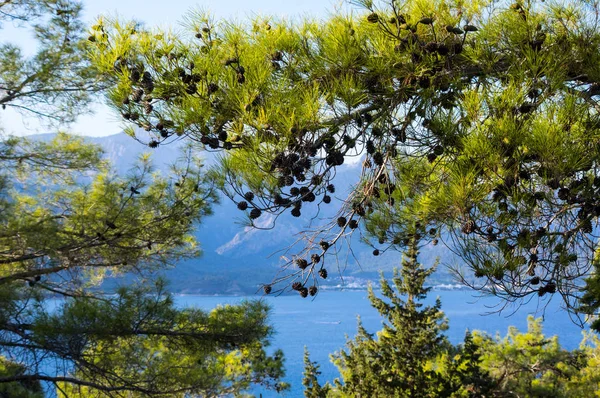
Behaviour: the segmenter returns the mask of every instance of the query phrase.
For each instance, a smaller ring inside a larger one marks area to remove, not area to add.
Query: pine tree
[[[148,155],[144,155],[126,176],[118,176],[102,159],[102,150],[80,138],[61,133],[46,141],[12,137],[0,137],[0,396],[37,398],[55,389],[59,396],[112,397],[241,394],[257,382],[278,390],[282,389],[283,359],[280,351],[270,357],[265,350],[272,332],[268,322],[268,308],[259,302],[217,308],[210,312],[176,308],[162,281],[154,281],[155,271],[200,253],[192,234],[196,223],[209,213],[216,196],[190,151],[183,155],[187,160],[173,167],[173,176],[155,173]],[[66,123],[91,107],[92,94],[103,87],[101,76],[94,73],[85,57],[84,29],[80,19],[81,3],[69,0],[0,1],[0,22],[18,23],[33,29],[38,40],[37,52],[29,58],[13,44],[0,45],[0,105],[21,110],[24,117],[40,117],[49,124],[56,119]],[[106,275],[117,276],[134,272],[140,282],[105,295],[98,287]],[[140,78],[147,92],[152,87],[146,75]]]
[[[304,387],[304,396],[307,398],[326,398],[328,393],[330,389],[330,385],[321,386],[319,383],[318,378],[321,373],[319,369],[320,366],[315,362],[311,361],[310,360],[309,352],[305,346],[304,357],[304,366],[303,379],[302,383]]]
[[[463,343],[458,346],[452,347],[438,362],[438,364],[446,393],[451,392],[450,396],[457,397],[494,397],[502,395],[501,390],[498,385],[498,381],[493,378],[482,364],[484,352],[481,346],[474,341],[473,333],[467,330]]]
[[[247,190],[257,196],[248,214],[264,219],[266,214],[305,214],[329,203],[339,205],[338,219],[316,229],[310,249],[331,256],[316,245],[323,239],[335,245],[352,233],[363,232],[386,245],[405,248],[414,232],[433,242],[443,241],[459,255],[479,279],[473,286],[513,301],[533,295],[545,298],[559,292],[571,309],[583,292],[583,278],[588,276],[596,243],[594,234],[600,213],[600,174],[600,124],[596,102],[600,91],[600,74],[598,70],[600,34],[593,18],[599,8],[597,2],[577,1],[561,4],[541,0],[507,3],[419,0],[357,0],[364,13],[337,14],[325,21],[290,23],[260,17],[246,25],[218,22],[201,13],[189,17],[190,37],[137,29],[132,25],[98,21],[90,48],[93,62],[111,84],[109,99],[125,115],[139,115],[129,123],[148,127],[149,140],[163,140],[173,136],[184,136],[208,149],[226,151],[219,171],[224,192],[238,202]],[[359,187],[340,201],[324,200],[336,170],[351,156],[364,156]],[[147,115],[133,99],[139,91],[152,91],[153,111]],[[313,265],[307,270],[294,269],[295,274],[319,270]],[[133,77],[147,72],[146,84]],[[288,179],[299,194],[291,196]],[[172,125],[165,131],[163,120]]]
[[[435,266],[430,268],[423,268],[417,259],[418,253],[417,244],[414,239],[403,257],[401,272],[395,271],[392,280],[395,290],[382,275],[381,280],[381,292],[384,298],[377,297],[371,287],[369,291],[369,300],[384,319],[383,329],[377,333],[376,337],[368,333],[359,322],[358,334],[355,339],[347,342],[347,351],[342,351],[334,356],[334,362],[339,369],[344,383],[337,381],[337,386],[344,394],[368,397],[426,397],[438,395],[443,391],[443,381],[437,372],[434,365],[437,358],[447,347],[449,343],[443,333],[448,327],[438,298],[433,306],[424,305],[423,301],[431,288],[424,287],[425,279],[435,270]]]

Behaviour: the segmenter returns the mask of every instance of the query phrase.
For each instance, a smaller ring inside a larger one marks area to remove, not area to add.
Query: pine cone
[[[250,214],[250,218],[252,219],[256,219],[260,217],[262,213],[260,209],[255,208],[251,210]]]
[[[303,270],[307,268],[308,267],[308,263],[307,260],[303,259],[297,259],[296,261],[296,265],[301,269]]]
[[[476,229],[476,225],[474,221],[472,220],[468,220],[463,226],[461,229],[463,233],[468,234],[469,234],[473,233]]]
[[[247,192],[244,194],[244,198],[249,202],[252,202],[255,196],[254,195],[252,192]]]
[[[377,23],[379,20],[379,18],[377,14],[376,13],[372,13],[367,16],[367,21],[371,23]]]

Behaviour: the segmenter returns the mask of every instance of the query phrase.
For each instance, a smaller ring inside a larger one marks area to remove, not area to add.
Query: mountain
[[[205,218],[195,232],[203,253],[201,257],[180,262],[174,268],[164,272],[172,291],[180,293],[199,294],[255,294],[262,284],[271,282],[282,271],[282,267],[302,246],[302,242],[296,242],[300,233],[321,219],[335,216],[336,206],[357,181],[360,170],[359,163],[340,166],[334,180],[340,199],[334,197],[331,205],[322,207],[316,220],[311,219],[317,209],[317,204],[303,205],[303,215],[298,219],[287,213],[274,220],[274,216],[265,214],[259,220],[264,229],[255,229],[245,226],[244,215],[230,199],[224,197],[213,209],[213,214]],[[373,248],[361,242],[356,233],[351,240],[352,253],[342,246],[337,260],[328,256],[326,265],[330,276],[326,281],[320,280],[321,286],[336,287],[365,287],[369,280],[377,281],[380,270],[388,274],[395,267],[400,265],[401,254],[397,252],[388,252],[376,257],[372,255]],[[101,146],[105,152],[105,157],[111,162],[118,173],[126,173],[141,154],[151,152],[153,162],[158,170],[167,172],[168,166],[180,158],[180,151],[184,144],[179,140],[152,150],[123,133],[110,136],[89,138],[89,141]],[[445,253],[441,247],[426,247],[421,252],[421,261],[425,266],[433,265],[436,257]],[[432,284],[452,284],[454,280],[445,267],[440,267],[432,280]],[[215,163],[215,154],[204,151],[204,162],[207,167]],[[40,135],[35,139],[48,139],[51,135]]]

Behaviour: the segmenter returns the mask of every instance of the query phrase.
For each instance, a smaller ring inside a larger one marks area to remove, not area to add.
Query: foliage
[[[0,396],[6,397],[23,398],[43,398],[43,393],[41,384],[37,381],[25,381],[5,383],[0,384]],[[20,374],[25,370],[24,367],[6,360],[6,359],[0,357],[0,377],[14,376]]]
[[[337,389],[345,396],[398,397],[412,397],[445,396],[444,384],[435,367],[435,361],[449,344],[442,332],[447,329],[446,319],[440,309],[441,305],[439,298],[433,306],[425,306],[422,302],[430,288],[423,287],[425,279],[434,271],[434,267],[425,270],[417,261],[418,252],[414,241],[406,252],[400,273],[396,270],[392,280],[396,290],[382,277],[381,282],[381,292],[385,299],[378,298],[370,287],[369,298],[371,304],[385,320],[382,330],[378,332],[376,337],[368,333],[359,322],[358,333],[353,340],[347,341],[347,350],[334,355],[333,361],[340,370],[344,383],[336,382]],[[401,296],[407,297],[405,302]]]
[[[360,1],[355,2],[364,12],[332,15],[328,20],[293,23],[261,17],[246,25],[214,20],[201,12],[188,16],[189,35],[147,30],[117,21],[100,20],[92,30],[90,51],[93,63],[111,83],[109,97],[114,107],[133,125],[145,127],[152,147],[182,135],[210,149],[226,151],[219,173],[224,188],[253,221],[268,213],[291,212],[294,216],[334,201],[332,180],[336,170],[351,156],[363,156],[362,181],[348,197],[341,198],[339,218],[317,229],[299,258],[333,254],[337,243],[358,230],[385,248],[406,247],[415,232],[428,242],[441,240],[458,253],[481,282],[474,286],[510,300],[559,293],[572,310],[585,287],[582,277],[589,276],[596,245],[594,232],[600,212],[598,167],[600,134],[597,98],[600,93],[598,2],[519,1],[515,3],[416,0]],[[312,261],[303,269],[289,267],[292,276],[305,284],[307,276],[317,280],[324,262]],[[291,279],[289,274],[273,282]]]
[[[319,370],[319,366],[316,362],[310,361],[310,357],[308,351],[305,346],[304,359],[304,364],[305,366],[303,375],[304,377],[302,383],[305,388],[304,391],[304,396],[307,398],[325,398],[329,392],[330,388],[329,384],[322,386],[319,383],[318,378],[321,373]]]
[[[282,354],[266,355],[272,328],[267,324],[268,308],[256,302],[217,308],[210,312],[174,308],[173,298],[165,291],[163,281],[153,281],[153,271],[173,265],[178,260],[200,254],[192,233],[196,223],[208,214],[216,198],[212,184],[206,179],[190,147],[167,176],[155,172],[148,155],[142,156],[126,176],[118,176],[102,160],[102,150],[80,139],[59,132],[49,141],[2,136],[0,143],[0,351],[0,396],[40,397],[43,383],[64,396],[173,396],[241,394],[255,382],[279,390],[287,386],[279,381],[284,371]],[[65,122],[88,108],[91,93],[102,87],[84,57],[82,24],[78,18],[81,3],[68,0],[44,1],[0,1],[0,19],[31,26],[39,43],[37,54],[27,60],[16,47],[6,44],[0,48],[0,104]],[[107,275],[114,277],[135,272],[139,283],[119,289],[114,295],[104,294],[98,286]]]
[[[444,382],[444,389],[449,392],[451,397],[493,397],[499,394],[496,380],[493,379],[487,369],[481,365],[482,350],[469,331],[467,331],[463,343],[455,347],[451,347],[437,359],[437,368],[441,378]]]
[[[442,334],[446,327],[439,300],[430,308],[419,302],[424,299],[428,289],[423,288],[423,282],[432,269],[423,269],[416,261],[417,253],[412,242],[403,262],[401,276],[396,274],[393,280],[396,291],[382,279],[382,293],[386,299],[377,298],[370,289],[369,296],[372,305],[386,321],[382,329],[374,335],[367,332],[359,322],[358,332],[354,339],[347,342],[346,349],[332,356],[332,361],[339,368],[341,380],[336,379],[333,388],[327,383],[322,390],[314,374],[318,365],[310,361],[305,353],[305,396],[347,397],[584,397],[599,396],[600,380],[598,370],[600,349],[598,335],[587,332],[579,350],[567,351],[561,347],[557,337],[547,338],[542,334],[542,319],[528,318],[528,330],[524,333],[511,326],[506,337],[492,337],[479,331],[467,332],[463,344],[452,346]],[[315,390],[322,395],[314,395]]]
[[[219,396],[242,393],[255,382],[279,390],[285,386],[277,381],[283,376],[281,351],[275,352],[273,356],[266,356],[264,349],[268,342],[265,337],[270,335],[271,329],[267,324],[268,307],[258,302],[247,302],[240,305],[219,307],[207,313],[196,309],[177,310],[173,306],[172,298],[168,295],[148,296],[149,290],[121,291],[117,302],[77,301],[60,312],[40,321],[35,326],[44,342],[66,336],[88,336],[81,354],[81,364],[74,376],[83,378],[86,382],[80,385],[64,383],[58,385],[59,395],[67,397],[105,396],[130,397],[142,397],[155,395],[176,397],[201,396]],[[128,388],[104,388],[126,384]],[[70,339],[69,345],[80,343]]]
[[[0,2],[0,23],[7,22],[30,28],[36,40],[36,50],[30,55],[15,44],[7,42],[0,44],[0,103],[3,109],[9,107],[21,112],[29,117],[38,116],[47,121],[58,123],[67,123],[86,110],[81,105],[90,100],[90,95],[104,87],[103,82],[91,67],[85,56],[84,42],[83,38],[84,26],[80,19],[82,8],[80,2],[72,0],[11,0]]]
[[[556,397],[574,396],[567,387],[569,381],[586,363],[586,356],[584,352],[568,352],[561,348],[556,336],[548,339],[542,334],[541,325],[541,319],[535,320],[531,315],[528,319],[528,331],[520,334],[515,327],[510,327],[507,336],[502,339],[493,340],[487,336],[476,333],[473,339],[481,346],[482,356],[482,366],[489,371],[493,378],[498,380],[502,389],[518,396],[539,397],[551,396]]]

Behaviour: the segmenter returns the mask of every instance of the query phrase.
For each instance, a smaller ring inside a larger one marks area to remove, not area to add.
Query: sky
[[[217,18],[233,18],[241,21],[259,15],[263,16],[268,15],[293,19],[309,16],[322,19],[348,1],[340,0],[83,0],[85,22],[91,24],[101,14],[140,21],[149,27],[172,28],[176,29],[180,27],[179,23],[186,12],[192,9],[201,9],[209,11]],[[81,135],[94,136],[103,136],[115,134],[123,130],[123,126],[119,117],[105,105],[94,105],[95,111],[94,115],[83,115],[71,126],[59,126],[58,129]],[[30,117],[24,117],[9,108],[0,114],[0,124],[7,135],[27,135],[52,132]],[[0,31],[0,42],[11,42],[19,45],[27,52],[32,51],[35,44],[26,31],[17,28],[6,23]]]

